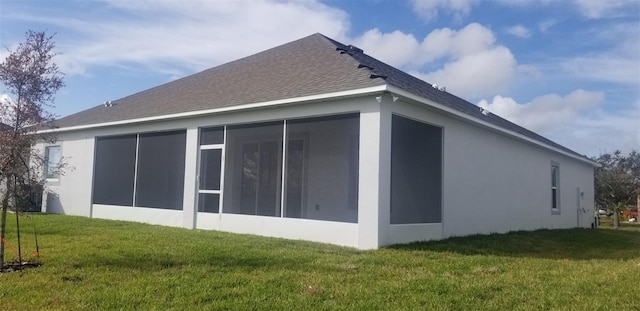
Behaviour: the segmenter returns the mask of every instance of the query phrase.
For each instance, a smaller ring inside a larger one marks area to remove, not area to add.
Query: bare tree
[[[15,210],[18,229],[18,245],[20,242],[19,215],[33,187],[44,184],[44,176],[41,172],[43,167],[52,170],[61,170],[62,163],[56,163],[53,168],[44,155],[34,148],[35,144],[42,141],[55,142],[55,136],[42,130],[53,126],[54,115],[47,110],[53,108],[55,93],[64,86],[62,73],[52,59],[57,55],[54,51],[55,43],[53,39],[54,35],[49,35],[45,32],[37,32],[29,30],[25,34],[25,41],[19,44],[13,51],[8,49],[9,54],[0,65],[0,83],[8,95],[0,99],[0,122],[5,124],[0,129],[0,205],[1,209],[0,236],[4,241],[6,231],[7,211],[11,208]],[[0,271],[5,263],[5,244],[0,242]]]

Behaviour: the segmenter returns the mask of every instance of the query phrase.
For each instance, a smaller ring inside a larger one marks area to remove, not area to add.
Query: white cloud
[[[37,24],[54,25],[60,34],[57,38],[61,54],[55,60],[67,75],[93,75],[99,67],[120,68],[124,71],[148,71],[165,75],[172,79],[255,53],[318,32],[343,42],[353,42],[373,56],[417,75],[438,80],[429,82],[441,83],[460,96],[478,97],[506,89],[517,65],[514,56],[507,48],[496,43],[495,34],[488,28],[476,23],[472,23],[460,29],[443,28],[434,30],[423,38],[417,38],[412,34],[400,31],[384,32],[374,28],[352,39],[347,36],[350,29],[349,16],[343,11],[314,0],[287,2],[275,0],[195,1],[189,5],[170,0],[155,1],[145,0],[133,1],[105,0],[89,7],[94,11],[81,15],[45,15],[37,12],[12,15],[12,19]],[[475,1],[440,1],[438,7],[467,13]],[[92,17],[99,11],[106,11],[98,24]],[[477,79],[483,69],[489,71]],[[466,69],[472,71],[472,75],[465,74]]]
[[[455,19],[460,20],[471,12],[472,6],[479,2],[476,0],[411,0],[412,10],[419,16],[428,21],[436,20],[439,12],[442,11],[452,14]]]
[[[454,59],[482,52],[492,48],[496,40],[494,35],[489,29],[473,22],[458,31],[447,28],[436,29],[429,33],[421,42],[411,34],[407,34],[397,30],[390,33],[383,33],[376,29],[369,30],[353,40],[354,44],[362,49],[367,53],[394,66],[416,68],[441,59]]]
[[[485,100],[480,101],[478,105],[496,114],[533,131],[544,131],[563,123],[577,115],[584,110],[592,108],[602,103],[605,95],[601,92],[591,92],[580,89],[563,96],[556,94],[548,94],[534,98],[531,102],[523,104],[518,104],[513,98],[496,95],[490,104]]]
[[[376,28],[369,30],[359,37],[353,40],[355,45],[364,50],[364,52],[379,58],[384,61],[393,66],[403,66],[407,64],[412,63],[416,56],[420,54],[420,44],[416,38],[410,34],[406,34],[400,31],[396,31],[389,33],[382,33]]]
[[[509,27],[505,30],[507,33],[518,37],[525,38],[529,38],[531,35],[531,31],[527,28],[521,25],[514,25],[516,26]]]
[[[63,54],[57,59],[63,71],[69,74],[83,74],[88,66],[99,66],[148,67],[157,72],[162,72],[174,76],[206,68],[241,57],[318,32],[343,41],[350,26],[348,15],[342,11],[312,0],[296,2],[285,2],[273,0],[231,1],[194,1],[185,6],[183,2],[167,0],[161,1],[108,1],[106,10],[116,14],[105,14],[99,23],[83,16],[69,17],[17,16],[12,17],[55,25],[77,32],[74,41],[67,41],[59,46]],[[124,16],[133,16],[136,18],[124,18]]]
[[[426,81],[440,85],[446,86],[447,90],[461,97],[480,97],[507,91],[514,76],[516,71],[516,61],[514,57],[508,49],[504,47],[497,47],[473,54],[467,55],[446,64],[443,68],[433,72],[423,74],[414,72],[412,74]]]
[[[582,117],[578,117],[556,128],[550,135],[559,142],[575,150],[580,150],[592,156],[596,156],[602,153],[620,150],[625,153],[635,150],[640,150],[640,127],[639,123],[640,117],[640,101],[635,105],[623,110],[609,112],[599,109]]]
[[[623,16],[629,16],[630,14],[637,13],[640,9],[640,2],[637,0],[574,0],[570,3],[575,9],[575,10],[588,19],[613,18]],[[549,5],[563,5],[570,2],[566,0],[493,0],[506,6],[524,8],[532,6]]]
[[[421,61],[428,62],[444,57],[455,59],[485,51],[492,48],[496,40],[495,36],[491,30],[477,23],[472,23],[457,31],[446,28],[438,29],[434,30],[426,36],[421,45],[422,51]]]
[[[565,95],[549,94],[537,97],[527,103],[521,104],[509,97],[495,96],[491,102],[483,100],[478,103],[479,106],[517,124],[529,129],[572,149],[580,153],[594,156],[604,151],[612,151],[618,149],[629,151],[633,149],[640,150],[640,101],[631,109],[616,111],[605,110],[605,93],[579,89]]]
[[[640,66],[638,61],[638,57],[634,58],[617,58],[616,55],[609,53],[602,53],[604,54],[594,56],[578,57],[564,60],[560,65],[560,69],[566,73],[578,78],[596,81],[610,82],[637,85],[640,80]]]
[[[557,20],[549,19],[545,20],[544,20],[538,23],[538,29],[543,33],[545,33],[549,31],[549,29],[556,25],[558,22]]]
[[[587,34],[591,41],[597,44],[602,48],[585,52],[570,58],[562,57],[551,57],[537,65],[544,69],[550,77],[563,77],[564,79],[589,80],[597,82],[620,83],[640,88],[640,23],[634,22],[632,23],[611,23],[608,27],[601,29],[589,30]]]
[[[574,0],[574,3],[582,14],[586,17],[592,19],[608,18],[621,16],[625,16],[631,10],[640,11],[640,3],[636,0],[609,0],[605,1],[591,0]]]
[[[491,30],[477,23],[472,23],[459,30],[453,30],[449,28],[435,29],[424,38],[421,42],[412,35],[396,31],[389,33],[382,33],[376,28],[353,40],[355,44],[369,54],[383,61],[406,70],[415,76],[428,82],[446,86],[448,90],[459,96],[474,98],[491,95],[507,90],[517,70],[517,61],[509,49],[496,43],[496,37]],[[425,72],[424,67],[438,68],[432,71]]]

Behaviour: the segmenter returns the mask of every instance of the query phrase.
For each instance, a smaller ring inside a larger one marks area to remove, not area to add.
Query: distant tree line
[[[593,160],[597,161],[601,166],[595,170],[595,194],[596,202],[601,208],[605,208],[613,211],[614,219],[614,227],[619,226],[619,214],[621,210],[626,210],[634,206],[637,208],[640,203],[640,153],[634,150],[626,155],[617,149],[615,152],[603,154]]]

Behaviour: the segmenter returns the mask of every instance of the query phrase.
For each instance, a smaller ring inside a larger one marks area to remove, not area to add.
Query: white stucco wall
[[[59,135],[58,140],[55,144],[39,144],[37,147],[43,155],[46,146],[57,145],[61,147],[62,156],[66,166],[58,180],[49,180],[45,188],[45,194],[43,198],[43,211],[51,213],[60,213],[69,215],[86,216],[90,216],[91,212],[90,205],[91,201],[93,168],[94,138],[91,133],[78,132]]]

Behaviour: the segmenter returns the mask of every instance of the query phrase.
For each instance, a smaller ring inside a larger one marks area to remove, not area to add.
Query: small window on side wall
[[[46,179],[59,179],[59,165],[61,157],[61,150],[60,146],[47,146],[45,149],[45,166],[44,170]]]
[[[552,163],[551,168],[551,208],[552,214],[560,214],[559,190],[559,163]]]

